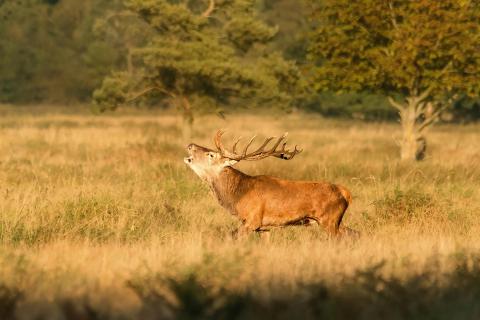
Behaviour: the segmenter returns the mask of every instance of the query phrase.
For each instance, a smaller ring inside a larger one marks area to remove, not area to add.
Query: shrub
[[[431,195],[422,192],[414,189],[409,189],[404,191],[396,187],[391,193],[387,193],[383,198],[374,201],[373,205],[375,209],[376,216],[383,222],[391,222],[402,223],[416,221],[419,219],[426,217],[439,209]]]

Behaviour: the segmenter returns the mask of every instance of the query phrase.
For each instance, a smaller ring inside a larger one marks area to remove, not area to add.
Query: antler
[[[288,133],[283,134],[273,145],[270,149],[266,150],[265,149],[270,142],[276,138],[274,137],[270,137],[265,140],[259,148],[252,152],[248,152],[249,147],[251,146],[256,137],[254,135],[246,145],[241,153],[236,153],[236,148],[241,138],[238,139],[233,145],[232,152],[226,150],[221,141],[221,138],[224,133],[222,130],[218,130],[214,138],[214,141],[217,149],[223,157],[238,161],[243,160],[251,161],[260,160],[271,156],[286,160],[290,160],[303,151],[304,150],[297,149],[296,145],[293,151],[291,151],[286,149],[286,138]],[[280,149],[277,148],[281,145]]]

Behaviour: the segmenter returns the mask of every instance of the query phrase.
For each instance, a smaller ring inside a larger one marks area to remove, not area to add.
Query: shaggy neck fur
[[[217,199],[222,206],[228,210],[233,214],[236,214],[235,208],[235,204],[242,195],[244,187],[248,180],[249,176],[231,167],[227,166],[216,176],[209,180],[208,182]]]

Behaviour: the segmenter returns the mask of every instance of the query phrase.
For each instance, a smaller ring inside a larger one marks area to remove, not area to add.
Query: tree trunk
[[[126,58],[127,64],[127,71],[129,76],[132,76],[133,74],[134,67],[133,64],[133,50],[131,46],[127,44],[127,54]]]
[[[400,144],[401,148],[401,160],[410,160],[412,161],[417,160],[416,157],[418,147],[417,145],[417,141],[420,137],[416,127],[417,120],[416,111],[416,105],[413,101],[415,99],[409,99],[409,103],[400,113],[400,119],[403,131],[403,136]]]
[[[454,96],[442,106],[439,102],[435,103],[428,100],[433,90],[431,86],[418,95],[409,97],[405,99],[405,103],[396,102],[392,97],[388,97],[389,103],[399,111],[400,119],[403,131],[403,136],[400,144],[401,148],[401,159],[410,161],[423,160],[425,156],[427,146],[427,142],[424,136],[424,132],[438,120],[440,116],[452,103]]]
[[[399,110],[400,120],[403,132],[400,144],[401,151],[400,152],[401,160],[408,161],[424,160],[426,149],[426,140],[422,134],[423,126],[421,121],[419,124],[419,117],[424,113],[425,107],[425,103],[421,101],[418,97],[411,97],[406,99],[406,104],[402,105],[396,102],[392,98],[390,101],[394,107],[395,107]]]
[[[184,142],[189,143],[192,137],[193,125],[193,118],[191,115],[187,114],[184,113],[182,117],[182,135]]]
[[[182,107],[182,133],[183,139],[185,143],[189,143],[192,136],[194,117],[190,102],[189,102],[188,98],[184,97],[182,97],[180,103]]]

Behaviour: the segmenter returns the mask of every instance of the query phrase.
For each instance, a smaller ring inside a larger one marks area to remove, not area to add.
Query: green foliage
[[[306,58],[309,29],[310,28],[307,19],[308,13],[305,1],[287,0],[262,0],[262,15],[268,23],[278,25],[278,34],[273,40],[272,45],[278,50],[282,52],[287,57],[301,63],[305,62]]]
[[[463,91],[458,84],[467,85],[463,77],[475,77],[476,53],[471,46],[477,26],[472,25],[472,38],[462,32],[461,27],[469,28],[468,17],[477,14],[476,3],[440,4],[417,2],[415,15],[406,2],[392,2],[402,32],[394,39],[387,10],[376,15],[385,4],[375,7],[376,2],[361,2],[351,6],[347,2],[313,1],[269,0],[217,0],[209,18],[201,16],[208,9],[209,1],[140,1],[127,3],[123,0],[17,0],[0,2],[0,102],[15,103],[65,103],[90,101],[93,90],[100,88],[94,95],[97,110],[114,107],[133,99],[133,104],[175,105],[184,110],[185,104],[179,94],[174,98],[161,90],[142,91],[157,82],[160,68],[179,71],[176,76],[192,110],[196,112],[222,112],[225,107],[264,104],[304,107],[326,115],[370,119],[392,118],[394,113],[380,95],[395,92],[408,93],[405,89],[393,87],[387,72],[405,73],[404,80],[412,75],[411,67],[401,67],[411,62],[416,49],[421,73],[427,68],[430,76],[421,78],[421,84],[433,77],[449,55],[456,56],[446,79],[444,74],[438,85],[444,88],[451,84],[452,90],[434,90],[437,99]],[[450,116],[452,120],[471,121],[479,118],[476,100],[459,95]],[[390,41],[366,33],[366,22],[370,28],[381,27],[381,34],[392,36]],[[396,65],[386,68],[379,62],[390,62],[377,57],[386,49],[390,50],[390,60]],[[312,86],[302,85],[307,75],[314,75],[316,80]],[[311,13],[316,28],[312,34],[307,16]],[[428,16],[435,11],[437,21],[428,22],[421,14]],[[305,64],[308,50],[310,61],[317,63],[318,69]],[[145,61],[148,56],[161,62],[161,67]],[[302,89],[314,89],[298,96],[299,82]],[[449,27],[452,31],[452,37],[441,38]],[[440,6],[438,10],[421,9],[420,6]],[[438,41],[438,48],[428,49],[428,43]],[[468,71],[460,77],[453,74],[463,68]],[[177,63],[168,66],[165,61],[173,57]],[[335,20],[335,9],[341,10],[340,19]],[[372,88],[375,93],[363,90],[358,94],[351,91]],[[327,63],[329,51],[336,61]],[[348,32],[349,14],[354,22]],[[342,95],[334,96],[332,91],[343,91]],[[421,32],[412,32],[414,23]],[[378,81],[365,81],[376,75]],[[462,13],[466,5],[473,10]],[[426,64],[428,56],[435,65]],[[318,96],[318,90],[329,91]],[[358,44],[369,42],[368,48]],[[372,46],[371,39],[378,42]],[[168,72],[161,77],[173,75]],[[108,74],[110,79],[102,82]],[[439,22],[448,19],[448,23]]]
[[[135,74],[126,77],[119,72],[105,79],[103,85],[94,94],[94,101],[106,108],[147,96],[163,100],[176,106],[188,118],[192,118],[194,112],[209,111],[221,111],[222,106],[252,103],[280,103],[281,106],[288,107],[296,90],[300,76],[294,63],[285,61],[279,53],[269,51],[267,46],[277,31],[260,20],[254,0],[216,1],[214,10],[210,13],[186,2],[129,0],[126,6],[147,24],[154,32],[148,44],[135,50],[135,55],[141,58],[141,62],[135,70]],[[128,80],[129,84],[122,93],[117,90],[124,80]]]
[[[397,118],[397,113],[392,109],[385,96],[378,94],[373,94],[364,92],[356,93],[352,93],[336,94],[332,92],[324,92],[326,93],[321,93],[307,105],[307,109],[327,116],[331,116],[347,118],[352,118],[368,120],[389,120]]]
[[[480,98],[471,98],[465,95],[464,95],[455,101],[455,102],[451,111],[452,118],[448,120],[467,122],[478,121],[480,120]]]
[[[133,73],[133,67],[135,58],[134,49],[145,44],[152,30],[150,29],[148,24],[143,21],[136,15],[125,8],[123,4],[123,0],[114,0],[109,7],[102,13],[102,17],[97,19],[93,25],[93,31],[96,36],[103,41],[114,47],[123,58],[120,66],[126,69],[131,76]]]
[[[411,97],[424,94],[439,99],[450,97],[459,92],[474,95],[478,94],[480,87],[478,76],[480,69],[480,26],[478,22],[480,18],[480,4],[476,1],[458,1],[454,0],[442,1],[384,1],[378,0],[353,2],[346,0],[326,0],[321,2],[310,1],[314,26],[309,51],[309,59],[317,65],[314,71],[316,89],[321,90],[329,89],[358,91],[366,89],[381,90],[389,94],[393,92]]]
[[[111,77],[107,78],[103,81],[103,85],[102,90],[96,90],[93,95],[93,98],[97,101],[102,101],[101,110],[98,111],[104,111],[103,106],[108,106],[113,109],[123,102],[127,100],[127,96],[126,93],[128,89],[128,74],[124,72],[118,72]]]
[[[91,93],[94,87],[98,86],[100,79],[117,63],[119,58],[113,47],[95,37],[92,27],[96,15],[111,4],[102,0],[89,0],[83,1],[67,0],[59,1],[22,0],[20,1],[8,1],[0,6],[0,71],[0,102],[57,102],[84,101]]]
[[[315,90],[356,91],[380,91],[390,96],[389,101],[399,112],[403,133],[400,143],[402,160],[409,161],[421,160],[425,158],[428,143],[424,134],[426,129],[438,120],[440,115],[460,95],[478,96],[480,92],[480,84],[478,77],[480,70],[480,4],[476,1],[464,1],[450,0],[434,2],[428,0],[412,1],[389,1],[377,0],[352,2],[345,0],[326,0],[320,3],[311,0],[313,25],[309,57],[316,67],[312,73]],[[392,98],[393,93],[405,99],[397,101]]]

